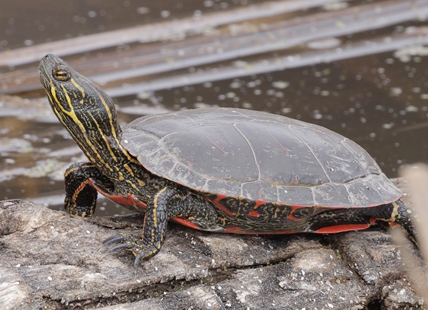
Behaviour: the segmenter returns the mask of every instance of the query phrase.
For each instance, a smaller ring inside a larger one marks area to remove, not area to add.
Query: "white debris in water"
[[[143,15],[141,14],[146,14],[150,12],[149,8],[145,7],[140,7],[138,8],[137,9],[137,13]]]
[[[242,84],[239,80],[237,80],[233,81],[230,85],[230,88],[235,88],[233,89],[239,88],[243,85]]]
[[[418,107],[411,105],[409,107],[408,105],[405,109],[406,112],[416,112],[418,111]]]
[[[395,87],[391,88],[391,90],[390,95],[395,96],[400,96],[398,95],[402,94],[402,89],[399,87]]]
[[[167,18],[170,16],[170,11],[166,10],[162,10],[164,11],[161,11],[160,15],[162,16],[160,17]]]
[[[290,84],[289,82],[281,81],[276,81],[272,83],[272,86],[276,88],[283,89],[287,88]]]
[[[243,102],[242,105],[242,107],[248,109],[252,109],[252,107],[253,107],[251,103],[247,102]]]
[[[24,45],[26,46],[30,46],[34,44],[34,41],[29,39],[25,40],[24,41]]]

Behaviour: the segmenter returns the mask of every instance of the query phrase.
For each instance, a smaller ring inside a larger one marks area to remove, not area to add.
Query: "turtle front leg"
[[[143,230],[142,239],[128,234],[122,233],[111,237],[105,240],[104,244],[120,243],[109,250],[112,251],[124,248],[133,253],[136,257],[134,262],[134,266],[138,265],[141,259],[148,259],[158,253],[165,239],[168,220],[180,218],[190,225],[193,228],[212,231],[219,230],[218,221],[218,214],[209,202],[202,197],[193,194],[185,188],[176,187],[173,185],[168,185],[152,196],[148,203],[143,225]]]
[[[77,163],[73,164],[66,170],[64,175],[65,179],[65,187],[66,195],[64,203],[64,207],[69,214],[77,215],[83,217],[92,216],[96,210],[97,191],[94,186],[105,189],[105,191],[112,190],[113,186],[110,180],[107,179],[93,163],[89,162],[85,163]]]
[[[170,200],[176,198],[181,199],[184,197],[175,190],[169,187],[165,187],[153,196],[148,203],[143,225],[143,235],[142,239],[135,236],[123,233],[109,237],[103,242],[106,244],[121,243],[109,250],[112,251],[124,248],[133,253],[136,257],[134,262],[134,266],[137,267],[141,259],[148,259],[158,253],[165,239],[168,219],[169,219],[177,215],[175,214],[168,214],[168,210],[167,207]]]

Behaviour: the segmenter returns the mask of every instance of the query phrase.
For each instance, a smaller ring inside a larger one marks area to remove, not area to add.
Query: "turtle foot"
[[[144,244],[142,239],[138,237],[128,234],[123,233],[119,233],[110,237],[103,241],[103,244],[108,245],[118,244],[109,248],[107,252],[112,252],[118,250],[125,249],[129,251],[136,257],[134,263],[134,267],[137,267],[141,259],[147,259],[155,255],[159,252],[159,248],[154,245],[149,244],[147,245]]]

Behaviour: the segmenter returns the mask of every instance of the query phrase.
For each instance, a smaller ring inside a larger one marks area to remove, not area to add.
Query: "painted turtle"
[[[66,192],[65,207],[69,213],[81,216],[91,216],[95,210],[97,191],[116,203],[145,214],[142,239],[123,233],[109,238],[104,243],[119,243],[113,249],[125,248],[136,256],[135,265],[142,259],[147,259],[158,253],[165,238],[168,219],[198,230],[244,234],[334,233],[364,229],[379,221],[386,221],[392,226],[401,224],[413,238],[414,231],[410,222],[410,212],[400,199],[401,193],[382,172],[367,152],[355,143],[323,127],[268,113],[232,108],[215,108],[190,110],[138,118],[122,130],[116,120],[116,112],[112,100],[94,83],[71,68],[61,59],[53,55],[46,55],[39,65],[41,81],[54,112],[88,158],[89,162],[73,164],[65,173]]]

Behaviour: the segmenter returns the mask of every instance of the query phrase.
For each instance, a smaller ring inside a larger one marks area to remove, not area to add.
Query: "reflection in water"
[[[422,139],[427,133],[427,49],[423,46],[428,40],[425,18],[428,13],[428,5],[423,1],[336,2],[337,1],[281,1],[265,3],[256,1],[244,6],[236,4],[223,8],[214,0],[217,9],[205,6],[201,8],[193,1],[183,2],[187,13],[177,8],[169,8],[166,14],[161,1],[158,8],[133,8],[146,17],[156,11],[160,17],[150,20],[163,23],[141,25],[139,19],[108,29],[112,31],[125,27],[136,27],[108,33],[104,43],[115,47],[67,57],[71,66],[105,84],[103,88],[116,97],[122,122],[128,122],[139,115],[206,106],[228,106],[270,111],[322,125],[351,138],[368,150],[389,177],[395,177],[399,164],[427,160],[428,148]],[[61,205],[63,197],[63,171],[72,162],[84,160],[79,149],[55,119],[40,88],[36,64],[31,62],[56,48],[67,47],[61,51],[67,54],[93,49],[98,43],[94,38],[102,38],[102,32],[89,39],[95,43],[90,45],[85,36],[69,41],[56,42],[5,53],[0,59],[9,64],[26,64],[15,68],[0,67],[0,92],[17,94],[21,97],[0,97],[0,198],[32,198],[55,205]],[[108,204],[106,213],[116,213],[125,210]],[[125,43],[122,36],[125,32],[138,36]],[[67,13],[75,16],[88,14],[76,11]],[[148,30],[141,41],[141,27]],[[45,38],[35,38],[33,42],[44,42]],[[100,13],[101,7],[87,10]],[[48,35],[51,27],[42,36]]]

